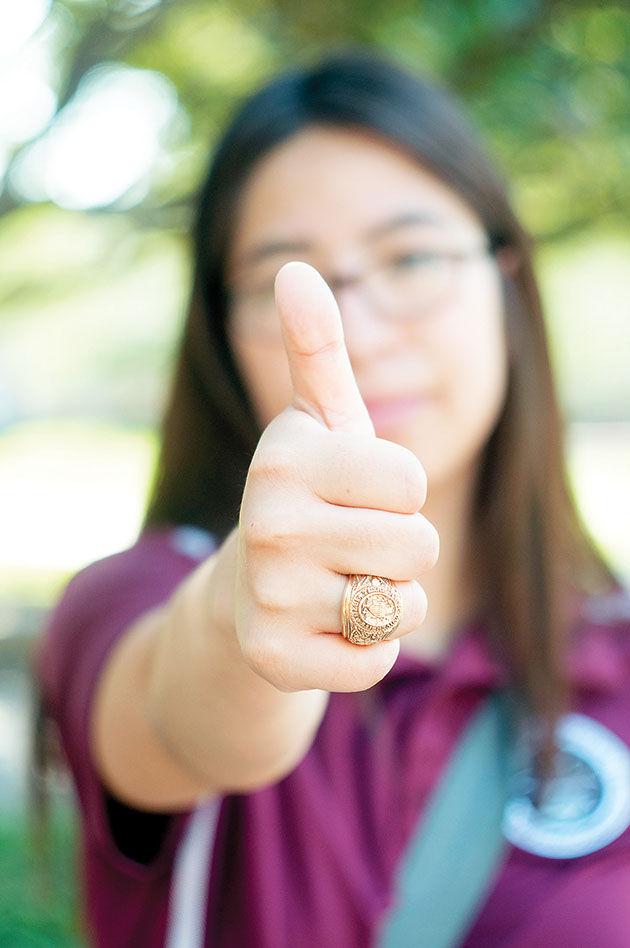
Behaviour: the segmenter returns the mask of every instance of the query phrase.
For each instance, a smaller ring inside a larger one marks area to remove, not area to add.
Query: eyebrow
[[[421,224],[442,225],[446,224],[446,219],[438,215],[426,212],[410,211],[401,213],[392,218],[374,225],[364,233],[364,239],[369,242],[374,240],[392,231],[403,227]],[[249,251],[241,256],[237,262],[239,266],[250,266],[276,254],[299,253],[312,249],[312,243],[302,240],[294,241],[277,239],[264,242],[255,246]]]

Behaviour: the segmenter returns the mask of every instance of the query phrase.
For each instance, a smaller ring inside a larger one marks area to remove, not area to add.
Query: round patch
[[[534,777],[527,767],[515,775],[515,791],[505,807],[502,826],[505,837],[519,849],[550,858],[573,858],[597,851],[618,837],[630,824],[630,750],[620,738],[603,725],[588,716],[572,713],[564,716],[557,730],[558,758],[557,772],[541,805],[537,808],[534,804]]]

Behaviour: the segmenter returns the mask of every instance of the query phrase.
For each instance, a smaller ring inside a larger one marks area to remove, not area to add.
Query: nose
[[[367,287],[360,277],[354,276],[334,280],[329,282],[339,306],[342,319],[346,344],[351,361],[356,364],[382,356],[394,339],[394,327],[389,324],[379,311],[376,301],[371,298]]]
[[[339,305],[341,310],[360,308],[376,310],[375,302],[371,297],[365,280],[360,272],[352,274],[328,278],[327,281]]]
[[[362,280],[361,274],[357,273],[348,275],[332,277],[327,278],[327,282],[339,303],[342,296],[345,296],[348,288],[360,295],[365,295],[365,285]]]

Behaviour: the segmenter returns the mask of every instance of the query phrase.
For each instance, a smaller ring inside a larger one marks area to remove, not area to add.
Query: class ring
[[[402,605],[400,593],[392,581],[384,577],[359,574],[350,574],[347,579],[342,606],[342,635],[354,644],[361,645],[375,644],[388,638],[399,626],[402,615]]]

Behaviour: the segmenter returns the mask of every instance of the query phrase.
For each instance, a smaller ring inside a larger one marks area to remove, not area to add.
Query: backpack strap
[[[510,717],[508,692],[493,692],[481,705],[466,726],[410,841],[398,872],[396,901],[381,930],[378,948],[452,948],[460,943],[485,895],[504,856],[508,845],[501,831],[502,817],[507,795],[510,770]]]

